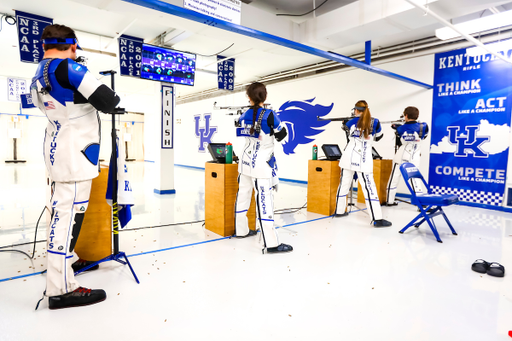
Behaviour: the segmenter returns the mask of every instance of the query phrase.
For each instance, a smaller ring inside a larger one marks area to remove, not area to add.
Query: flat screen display
[[[324,144],[323,146],[322,144],[322,149],[328,160],[339,160],[341,157],[341,151],[338,145],[336,144]]]
[[[212,156],[213,160],[219,162],[224,162],[226,157],[226,144],[224,143],[210,143],[208,147],[209,151]]]
[[[226,159],[226,143],[211,143],[208,145],[208,149],[214,161],[218,163],[225,163]],[[235,153],[233,150],[233,160],[237,161],[237,158]]]
[[[141,78],[164,82],[193,86],[194,84],[196,65],[196,55],[190,53],[173,50],[166,48],[145,44],[143,44],[142,53]]]

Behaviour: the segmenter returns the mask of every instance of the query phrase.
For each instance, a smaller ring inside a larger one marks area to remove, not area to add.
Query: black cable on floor
[[[129,229],[125,229],[119,230],[119,232],[132,231],[144,229],[156,228],[160,227],[171,226],[175,226],[182,225],[198,223],[206,221],[204,220],[199,220],[197,221],[186,222],[178,223],[168,224],[151,226],[134,228]]]
[[[0,250],[0,252],[16,252],[21,253],[27,256],[28,258],[33,259],[30,255],[23,251],[17,250]]]
[[[15,244],[8,246],[4,246],[0,247],[0,249],[8,248],[17,246],[21,246],[31,244],[33,243],[33,252],[32,256],[23,251],[17,250],[0,250],[0,252],[17,252],[22,253],[29,257],[30,259],[34,259],[35,255],[35,253],[36,243],[43,242],[47,241],[45,240],[38,241],[36,240],[37,236],[37,232],[39,223],[42,216],[47,208],[46,206],[45,206],[38,219],[36,224],[35,229],[34,241],[32,242],[23,243],[19,244]]]
[[[32,259],[34,259],[35,255],[36,242],[38,226],[41,218],[47,208],[47,206],[45,206],[38,219],[36,223],[34,239],[33,250],[33,254]]]
[[[288,214],[295,213],[306,207],[307,207],[307,201],[302,207],[296,208],[287,208],[279,209],[274,211],[274,215],[281,214]]]
[[[205,220],[199,220],[195,221],[177,223],[158,225],[142,227],[126,229],[119,230],[119,232],[134,231],[138,230],[156,228],[170,226],[175,226],[191,224],[205,222]],[[275,210],[273,214],[286,214],[295,213],[308,206],[306,202],[302,207],[296,208],[286,208]],[[46,240],[34,240],[34,242],[30,242],[10,245],[0,246],[0,249],[2,249],[25,245],[34,244],[34,248],[33,255],[35,250],[35,244],[37,243],[46,242]],[[37,228],[41,217],[44,212],[44,209],[37,222],[36,226],[35,237],[37,234]],[[34,258],[29,256],[32,260]]]
[[[8,245],[4,246],[1,246],[0,249],[10,248],[13,247],[27,245],[34,243],[46,242],[46,240],[40,240],[38,241],[28,242],[24,243]]]

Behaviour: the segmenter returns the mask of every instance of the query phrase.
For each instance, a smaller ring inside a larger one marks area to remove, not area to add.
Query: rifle
[[[401,124],[405,123],[405,120],[404,119],[400,119],[398,120],[384,121],[380,121],[381,124]]]
[[[228,115],[239,115],[243,114],[244,109],[247,109],[251,107],[251,105],[235,106],[225,106],[223,107],[217,106],[217,102],[214,102],[213,109],[214,110],[236,110],[236,114],[232,113],[225,114]],[[264,103],[264,108],[266,109],[271,108],[271,105],[266,103]]]
[[[320,121],[348,121],[355,117],[348,117],[330,118],[321,118],[318,116],[317,115],[317,120]],[[399,120],[384,121],[380,121],[381,124],[395,124],[393,123],[400,124],[405,123],[405,120],[403,119],[397,119]]]
[[[355,117],[347,117],[331,118],[321,118],[318,116],[317,115],[317,120],[320,121],[348,121]]]

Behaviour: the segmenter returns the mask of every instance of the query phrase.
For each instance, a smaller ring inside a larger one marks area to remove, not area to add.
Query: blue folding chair
[[[435,216],[442,215],[454,235],[458,235],[457,234],[444,212],[443,213],[442,207],[451,205],[457,203],[459,200],[457,195],[448,194],[444,195],[438,194],[432,194],[428,185],[416,166],[411,163],[404,163],[400,166],[400,170],[407,186],[411,194],[411,203],[416,204],[420,210],[420,214],[417,216],[398,233],[402,234],[410,227],[414,225],[417,228],[426,221],[430,227],[438,242],[442,243],[433,219]],[[415,178],[420,179],[424,184],[428,191],[428,194],[417,194],[412,187],[410,180]]]

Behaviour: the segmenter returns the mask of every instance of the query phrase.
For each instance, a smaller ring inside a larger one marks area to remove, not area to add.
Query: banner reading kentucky
[[[468,56],[465,49],[435,54],[434,92],[430,154],[429,181],[433,193],[446,194],[457,194],[460,201],[486,206],[498,206],[502,204],[504,195],[510,138],[510,129],[512,102],[512,65],[490,55]],[[505,55],[510,57],[511,51],[504,51]]]

